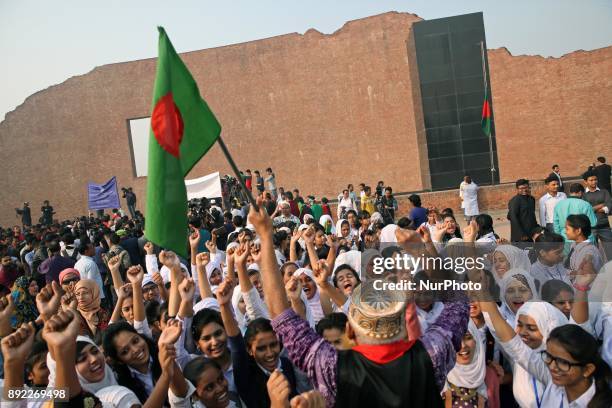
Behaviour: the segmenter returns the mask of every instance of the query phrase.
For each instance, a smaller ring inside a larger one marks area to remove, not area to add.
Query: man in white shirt
[[[355,201],[351,196],[350,198],[350,193],[348,189],[343,189],[342,195],[339,199],[337,210],[337,218],[339,219],[346,218],[347,211],[353,209],[356,213],[358,210]]]
[[[567,198],[566,194],[562,192],[559,192],[559,182],[556,176],[549,176],[545,181],[547,193],[539,199],[539,206],[540,224],[546,227],[549,232],[554,232],[554,208],[558,202]]]
[[[103,283],[99,269],[93,258],[95,254],[95,249],[92,243],[87,240],[83,240],[78,250],[80,254],[80,257],[73,268],[78,269],[81,279],[90,279],[95,281],[100,286],[100,294],[101,300],[105,298],[103,287]]]
[[[560,173],[560,169],[558,164],[554,164],[552,167],[552,171],[549,175],[548,178],[555,177],[558,181],[559,183],[559,187],[558,191],[564,192],[564,186]]]

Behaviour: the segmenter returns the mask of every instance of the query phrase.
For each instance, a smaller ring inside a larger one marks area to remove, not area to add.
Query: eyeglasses
[[[158,288],[157,289],[157,285],[148,285],[142,288],[143,293],[155,292]]]
[[[558,369],[563,372],[568,372],[572,367],[577,366],[585,366],[585,364],[577,363],[573,363],[561,358],[552,355],[545,350],[540,353],[542,359],[547,366],[550,366],[553,361],[554,361]]]

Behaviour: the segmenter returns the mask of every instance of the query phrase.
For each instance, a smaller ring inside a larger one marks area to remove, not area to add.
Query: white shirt
[[[603,265],[601,255],[597,247],[587,240],[584,241],[579,243],[574,242],[571,247],[570,251],[573,250],[573,252],[570,258],[570,269],[575,271],[579,270],[580,265],[584,258],[590,255],[595,271],[599,272]]]
[[[545,387],[540,403],[540,407],[553,407],[586,408],[588,404],[595,394],[595,387],[594,382],[589,389],[578,398],[569,404],[564,388],[558,386],[553,383],[550,372],[548,368],[537,351],[531,349],[516,335],[508,343],[501,342],[501,345],[512,360],[526,370],[539,382]]]
[[[540,282],[540,288],[548,281],[554,279],[563,281],[571,286],[572,284],[569,278],[569,271],[564,267],[562,263],[558,263],[554,265],[550,266],[544,265],[539,260],[532,264],[530,272],[532,277]]]
[[[154,386],[152,375],[153,364],[152,357],[149,364],[149,368],[148,373],[144,374],[137,370],[129,366],[128,367],[133,376],[137,379],[141,381],[145,389],[145,392],[149,395],[153,392]]]
[[[80,275],[80,279],[90,279],[95,281],[98,285],[100,289],[100,298],[103,299],[105,298],[102,279],[100,274],[99,269],[93,258],[85,255],[81,255],[80,259],[75,264],[74,268],[78,270]]]
[[[478,198],[477,194],[479,187],[474,182],[468,183],[463,182],[460,187],[460,195],[462,199],[462,207],[464,210],[466,216],[474,216],[479,215]]]
[[[557,203],[567,198],[566,194],[562,192],[558,192],[555,196],[550,195],[550,193],[547,193],[539,199],[539,206],[540,224],[544,225],[547,224],[552,224],[554,221],[554,208]]]
[[[594,381],[591,385],[581,396],[570,403],[565,392],[565,389],[550,382],[545,391],[542,400],[542,407],[550,407],[586,408],[593,397],[594,397],[596,390]]]
[[[341,217],[342,211],[342,207],[344,207],[346,211],[352,209],[357,212],[357,207],[355,201],[349,197],[350,198],[345,198],[343,197],[339,200],[337,210],[337,216],[339,220]]]

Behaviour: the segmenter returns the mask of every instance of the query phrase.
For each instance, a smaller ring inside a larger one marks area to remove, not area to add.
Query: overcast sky
[[[165,27],[178,51],[183,52],[259,39],[294,32],[303,33],[311,27],[325,33],[331,33],[340,28],[346,21],[391,11],[412,12],[426,19],[437,18],[483,11],[488,48],[506,47],[514,54],[537,54],[556,57],[579,49],[590,50],[612,45],[612,0],[404,0],[306,0],[297,1],[245,0],[237,1],[183,0],[174,2],[155,0],[108,0],[104,1],[66,0],[57,1],[31,0],[0,0],[0,120],[33,93],[104,64],[154,57],[157,51],[157,24]]]

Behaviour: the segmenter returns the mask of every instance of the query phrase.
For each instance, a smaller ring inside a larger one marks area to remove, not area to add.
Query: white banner
[[[219,171],[196,179],[186,180],[185,181],[187,192],[187,197],[189,200],[195,198],[213,198],[222,196],[220,176]]]

